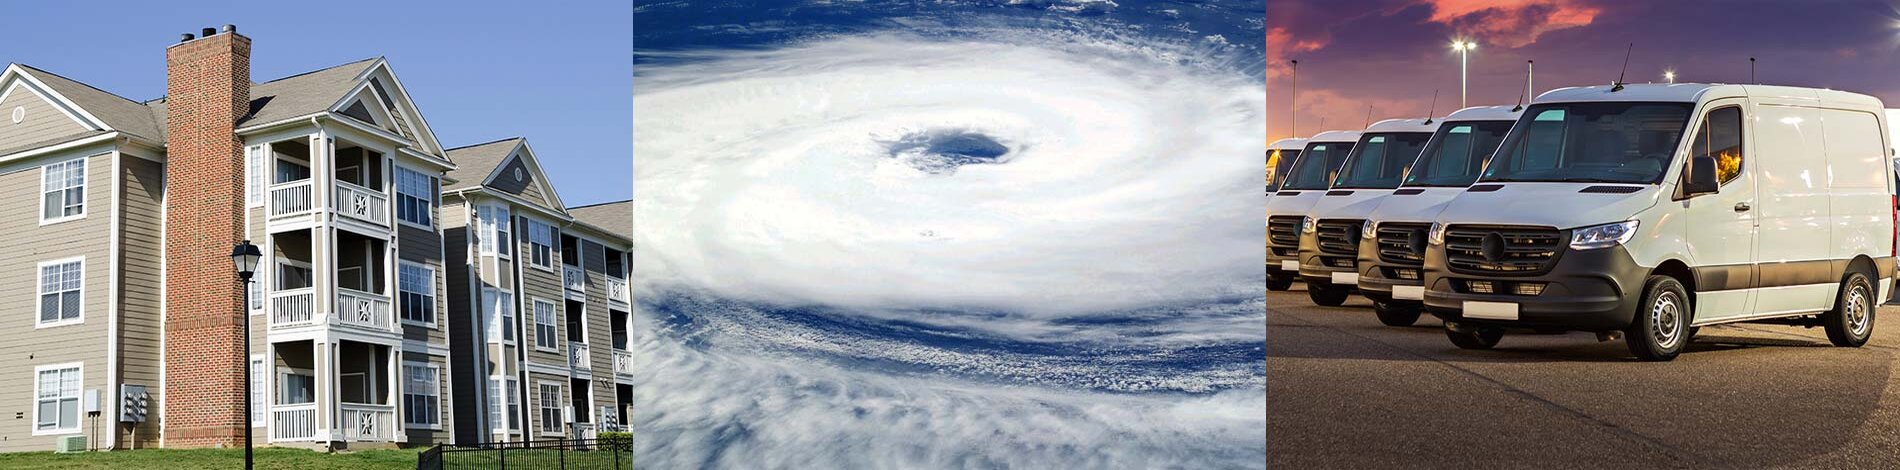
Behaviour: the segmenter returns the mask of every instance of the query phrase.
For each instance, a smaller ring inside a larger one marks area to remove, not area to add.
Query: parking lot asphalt
[[[1885,306],[1877,314],[1873,339],[1863,348],[1834,348],[1820,328],[1743,324],[1702,328],[1687,351],[1670,363],[1635,361],[1622,341],[1598,342],[1593,334],[1510,334],[1492,351],[1460,351],[1446,339],[1441,322],[1427,315],[1411,328],[1383,327],[1373,315],[1369,301],[1356,296],[1343,307],[1317,307],[1297,285],[1292,291],[1267,293],[1267,467],[1271,468],[1900,468],[1900,306]]]

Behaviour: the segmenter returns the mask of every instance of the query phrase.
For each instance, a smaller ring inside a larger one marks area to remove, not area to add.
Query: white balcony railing
[[[339,408],[341,418],[339,427],[346,441],[385,441],[392,440],[394,433],[395,406],[391,405],[340,403]]]
[[[613,359],[613,366],[615,374],[630,376],[634,373],[634,362],[632,353],[630,351],[618,350],[617,349],[612,351]]]
[[[273,217],[300,214],[312,210],[312,181],[308,179],[289,182],[273,184],[269,188],[270,211],[269,215]]]
[[[386,194],[346,182],[339,181],[335,185],[336,192],[335,196],[336,210],[346,216],[379,225],[389,225],[389,201]]]
[[[568,361],[571,369],[578,370],[586,370],[591,368],[591,353],[589,343],[577,342],[569,342],[569,357]]]
[[[606,277],[606,286],[609,299],[624,304],[630,304],[630,295],[628,283],[625,280],[612,277]]]
[[[585,291],[586,283],[586,271],[581,267],[563,264],[563,274],[564,284],[567,290],[578,293]]]
[[[271,292],[269,296],[270,316],[270,328],[280,328],[302,326],[314,324],[314,288],[301,288]]]
[[[344,288],[337,288],[337,321],[343,324],[382,330],[390,330],[393,324],[391,300],[386,296]]]
[[[317,427],[317,408],[314,402],[304,404],[277,404],[271,406],[271,412],[270,435],[272,440],[281,441],[311,440],[315,438]]]

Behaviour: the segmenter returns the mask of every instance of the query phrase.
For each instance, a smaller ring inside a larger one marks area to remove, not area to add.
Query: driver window
[[[1705,117],[1700,130],[1695,137],[1691,151],[1691,157],[1709,156],[1715,161],[1718,184],[1725,184],[1741,175],[1743,160],[1742,118],[1741,107],[1731,106],[1711,111]]]

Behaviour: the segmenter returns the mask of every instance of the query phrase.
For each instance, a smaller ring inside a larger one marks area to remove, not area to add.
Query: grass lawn
[[[120,451],[61,454],[38,452],[0,453],[0,469],[123,469],[151,470],[164,469],[229,469],[242,467],[243,449],[148,449]],[[260,448],[255,450],[254,461],[257,469],[347,469],[352,470],[375,469],[398,469],[411,470],[416,468],[419,449],[389,450],[369,450],[330,454],[301,449],[283,448]]]

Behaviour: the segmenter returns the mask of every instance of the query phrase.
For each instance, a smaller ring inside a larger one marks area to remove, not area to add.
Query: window
[[[58,163],[49,164],[42,167],[42,193],[41,224],[57,222],[84,217],[85,204],[85,183],[86,161],[83,157]]]
[[[1400,185],[1409,167],[1414,163],[1433,134],[1423,132],[1368,134],[1358,143],[1333,182],[1333,188],[1361,189],[1395,189]]]
[[[509,246],[512,242],[510,238],[510,228],[511,220],[508,208],[504,206],[493,206],[486,205],[478,207],[478,215],[481,232],[478,236],[482,253],[506,258],[510,256],[511,251]]]
[[[433,229],[434,194],[436,194],[436,178],[398,165],[395,169],[395,180],[397,188],[397,216],[399,221],[413,224],[428,229]]]
[[[519,420],[520,415],[519,400],[519,385],[516,379],[504,377],[491,377],[489,384],[489,415],[490,421],[494,427],[493,432],[498,433],[520,431]]]
[[[266,373],[263,355],[253,355],[250,360],[251,415],[250,419],[253,427],[265,427],[265,419],[264,398],[267,392],[265,381]]]
[[[1281,190],[1327,190],[1356,143],[1329,142],[1309,144],[1289,170],[1281,186]]]
[[[286,368],[281,368],[278,373],[279,381],[279,389],[278,404],[287,405],[314,403],[314,387],[315,381],[314,376],[309,370]]]
[[[539,394],[540,431],[545,434],[560,434],[563,430],[561,399],[562,390],[560,384],[544,383],[538,384]]]
[[[278,159],[277,161],[275,175],[275,183],[285,183],[309,179],[310,175],[310,169],[306,163],[300,160]]]
[[[254,206],[262,205],[264,199],[263,195],[266,186],[265,179],[268,174],[265,168],[266,154],[263,146],[251,146],[246,148],[247,205]]]
[[[488,286],[484,291],[484,310],[487,314],[488,331],[486,336],[490,342],[512,343],[514,339],[514,314],[512,310],[512,294],[506,291],[502,291]]]
[[[552,270],[553,266],[552,254],[555,235],[555,229],[551,226],[529,219],[528,226],[531,255],[531,265]]]
[[[1459,123],[1442,127],[1411,168],[1404,185],[1423,187],[1466,187],[1475,182],[1484,165],[1516,121],[1473,121]]]
[[[39,315],[38,326],[53,326],[83,322],[83,258],[42,263],[38,264],[39,274]]]
[[[1660,181],[1691,121],[1692,103],[1656,102],[1585,102],[1543,104],[1530,107],[1486,168],[1480,182],[1560,182],[1654,184]]]
[[[80,398],[82,383],[82,366],[77,363],[52,366],[43,366],[36,369],[36,403],[34,416],[35,422],[34,435],[74,433],[79,432]]]
[[[543,349],[554,350],[558,348],[555,323],[555,304],[535,298],[533,302],[533,310],[536,333],[535,341],[537,349]]]
[[[405,424],[412,426],[440,427],[439,367],[431,364],[404,364],[405,385],[403,401],[405,420]]]
[[[1714,110],[1707,114],[1700,130],[1694,140],[1691,155],[1698,157],[1707,156],[1713,158],[1716,164],[1716,173],[1718,182],[1724,184],[1740,176],[1743,162],[1742,116],[1741,107],[1731,106]]]
[[[263,295],[261,282],[254,281],[246,283],[246,288],[248,292],[248,309],[251,314],[263,314],[263,309],[264,295]]]
[[[285,259],[279,259],[277,263],[277,270],[275,278],[275,290],[284,290],[308,288],[313,286],[312,266],[307,262]]]
[[[404,262],[399,267],[399,290],[402,319],[406,321],[433,327],[435,320],[435,271],[431,267]]]

